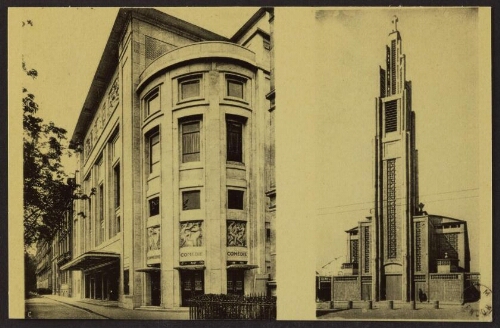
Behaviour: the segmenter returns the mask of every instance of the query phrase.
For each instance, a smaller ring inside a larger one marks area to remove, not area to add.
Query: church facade
[[[412,108],[412,84],[406,78],[406,57],[403,51],[401,34],[397,29],[397,18],[394,18],[394,30],[388,36],[385,67],[380,67],[380,93],[376,100],[375,120],[376,130],[374,141],[374,175],[375,200],[371,215],[346,232],[348,247],[347,262],[342,264],[341,274],[332,278],[332,301],[358,300],[435,301],[459,303],[476,298],[478,294],[474,286],[480,274],[470,272],[470,256],[466,221],[427,213],[419,201],[418,166],[418,152],[416,148],[416,115]]]

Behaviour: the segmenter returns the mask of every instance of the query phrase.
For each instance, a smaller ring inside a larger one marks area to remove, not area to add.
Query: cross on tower
[[[397,31],[397,26],[398,18],[395,14],[393,17],[392,23],[394,24],[394,27],[393,31]]]

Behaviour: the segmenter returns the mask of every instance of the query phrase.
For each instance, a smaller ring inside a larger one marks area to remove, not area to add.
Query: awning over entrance
[[[174,269],[181,270],[204,270],[205,268],[205,266],[203,265],[185,265],[183,266],[178,266],[174,267]]]
[[[84,270],[93,267],[97,266],[101,266],[114,263],[120,259],[120,254],[116,253],[109,252],[105,252],[89,251],[81,255],[60,267],[60,270]]]
[[[137,272],[147,272],[145,273],[153,272],[157,272],[161,271],[160,267],[143,267],[145,268],[141,268],[134,270]]]
[[[259,267],[258,265],[246,264],[230,264],[232,265],[228,265],[227,268],[228,270],[235,269],[242,269],[244,270],[255,269]]]

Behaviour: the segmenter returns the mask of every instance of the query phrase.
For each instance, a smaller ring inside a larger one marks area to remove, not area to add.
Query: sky
[[[28,68],[35,68],[40,76],[34,80],[27,78],[21,82],[33,94],[40,108],[39,114],[47,122],[52,121],[57,125],[66,129],[70,139],[81,110],[118,11],[118,8],[10,8],[9,30],[15,30],[21,38],[21,44],[19,58],[24,58]],[[259,9],[255,7],[215,8],[193,8],[178,7],[174,8],[156,8],[169,14],[229,38]],[[63,161],[68,173],[76,169],[73,158]],[[22,26],[22,21],[29,20],[33,21],[33,26],[28,25]]]
[[[480,223],[484,219],[491,225],[491,217],[481,217],[479,212],[480,174],[479,137],[479,115],[489,109],[478,107],[479,56],[478,51],[478,16],[474,9],[434,9],[344,10],[329,10],[316,12],[316,75],[318,79],[316,86],[316,137],[325,142],[318,144],[316,160],[318,175],[316,244],[317,253],[316,269],[336,274],[346,260],[347,246],[345,230],[352,228],[370,214],[374,198],[373,177],[373,138],[375,134],[375,100],[379,92],[379,65],[385,68],[385,47],[388,35],[392,30],[392,15],[398,15],[398,29],[401,33],[402,47],[407,63],[407,80],[412,81],[413,110],[416,114],[416,144],[419,156],[420,201],[425,204],[425,210],[429,213],[467,220],[471,252],[471,271],[479,270],[479,260]]]

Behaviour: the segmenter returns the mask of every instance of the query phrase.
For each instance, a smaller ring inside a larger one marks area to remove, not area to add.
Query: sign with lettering
[[[205,259],[205,248],[203,247],[181,247],[179,251],[179,261],[182,262],[200,261],[204,261]]]
[[[245,247],[227,247],[227,261],[248,261],[248,249]]]

